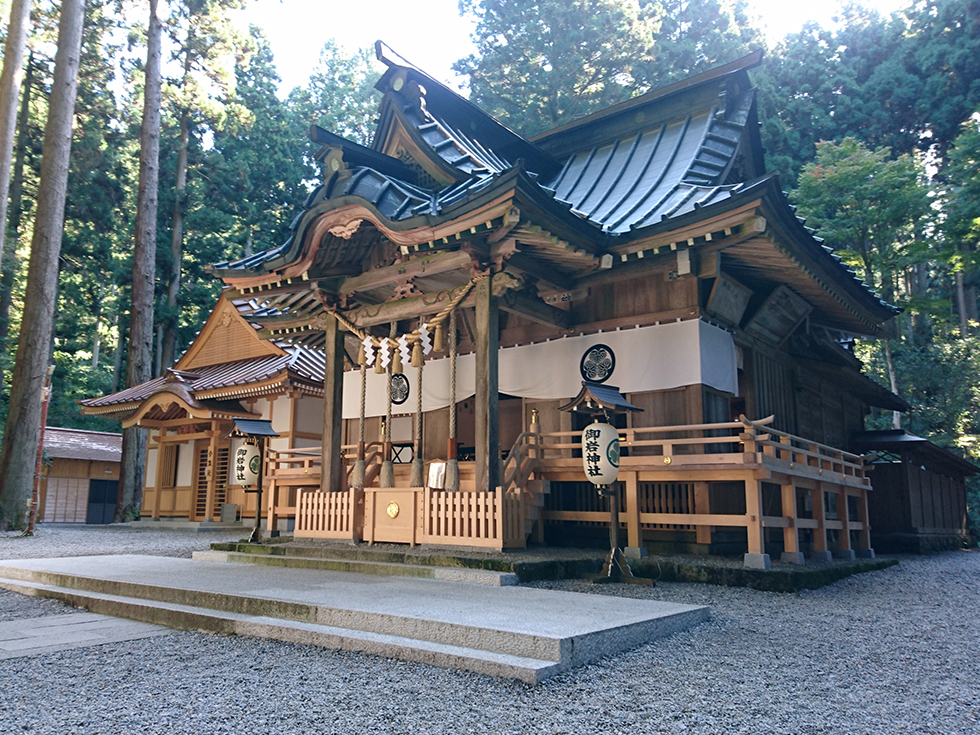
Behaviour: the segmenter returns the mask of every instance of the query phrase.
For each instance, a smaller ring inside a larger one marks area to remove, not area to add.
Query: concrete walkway
[[[0,561],[0,588],[61,599],[93,610],[181,628],[194,628],[311,643],[517,678],[533,683],[554,674],[682,630],[708,618],[708,608],[669,603],[511,587],[323,571],[215,563],[171,558],[128,555]]]
[[[86,612],[65,614],[0,622],[0,660],[48,653],[65,650],[165,635],[173,632],[167,627]]]

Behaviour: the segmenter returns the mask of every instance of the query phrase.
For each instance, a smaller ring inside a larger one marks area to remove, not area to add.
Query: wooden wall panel
[[[44,511],[42,518],[42,522],[63,523],[82,523],[86,521],[89,479],[76,477],[60,477],[48,476],[47,488]]]

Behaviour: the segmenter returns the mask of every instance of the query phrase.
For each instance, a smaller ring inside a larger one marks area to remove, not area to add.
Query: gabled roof
[[[44,431],[43,447],[46,454],[53,458],[59,458],[111,462],[119,462],[121,458],[122,435],[117,433],[103,432],[47,426]]]
[[[378,127],[370,150],[329,134],[315,133],[334,152],[325,182],[314,191],[292,223],[293,235],[280,247],[241,260],[214,264],[211,272],[242,289],[294,278],[339,278],[360,270],[376,232],[404,248],[457,244],[469,237],[485,237],[512,205],[519,208],[524,225],[545,230],[544,236],[565,241],[562,248],[536,247],[533,241],[521,240],[521,256],[569,281],[595,271],[603,254],[643,257],[644,243],[758,206],[771,226],[732,260],[749,275],[770,267],[769,281],[792,272],[793,287],[840,325],[857,333],[872,333],[898,310],[880,300],[796,217],[773,175],[765,176],[756,112],[756,97],[746,71],[761,62],[761,52],[638,97],[527,140],[379,44],[379,57],[389,67],[376,86],[385,93]],[[352,235],[365,219],[372,223],[371,233]],[[702,243],[688,234],[681,242],[687,248]],[[587,256],[570,260],[569,251]]]
[[[162,392],[186,394],[188,401],[196,401],[201,407],[218,410],[223,400],[229,413],[240,412],[241,408],[231,405],[239,397],[282,390],[286,382],[307,386],[315,392],[323,386],[325,359],[322,352],[304,346],[272,340],[261,340],[257,333],[258,327],[244,319],[238,312],[254,310],[258,304],[229,300],[223,296],[217,303],[203,329],[175,366],[165,375],[109,395],[79,401],[86,414],[106,414],[130,412],[151,397]],[[225,351],[226,360],[198,366],[195,361],[202,355],[209,356],[218,342]],[[233,330],[237,338],[233,351],[229,350],[226,330]],[[236,360],[236,354],[252,355]],[[253,349],[256,345],[264,348],[265,352]],[[236,330],[243,324],[244,331]]]

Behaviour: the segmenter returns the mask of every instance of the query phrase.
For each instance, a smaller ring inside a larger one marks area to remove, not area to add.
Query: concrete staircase
[[[0,587],[22,593],[58,599],[91,611],[180,628],[259,637],[347,650],[518,679],[533,684],[555,674],[687,628],[708,618],[708,608],[632,599],[404,577],[380,580],[377,575],[137,556],[106,556],[0,562]]]

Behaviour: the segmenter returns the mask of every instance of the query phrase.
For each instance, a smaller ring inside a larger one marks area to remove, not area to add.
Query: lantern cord
[[[448,442],[449,454],[446,465],[445,490],[459,491],[459,472],[455,441],[456,437],[456,366],[457,338],[456,311],[452,310],[449,315],[449,351],[450,369],[449,422],[449,438]]]
[[[360,366],[360,406],[357,454],[351,476],[351,486],[357,489],[363,489],[365,482],[366,470],[365,453],[365,429],[366,395],[366,364],[362,362]]]
[[[416,388],[417,396],[417,404],[414,449],[411,471],[410,487],[424,487],[424,461],[421,455],[422,423],[422,390],[423,368],[421,364],[417,370],[417,384]]]
[[[379,485],[386,488],[394,486],[394,476],[393,463],[391,457],[391,432],[392,410],[392,391],[393,359],[390,359],[386,371],[387,394],[386,417],[384,436],[384,459],[380,470]],[[394,339],[396,332],[397,322],[391,322],[389,338]]]

